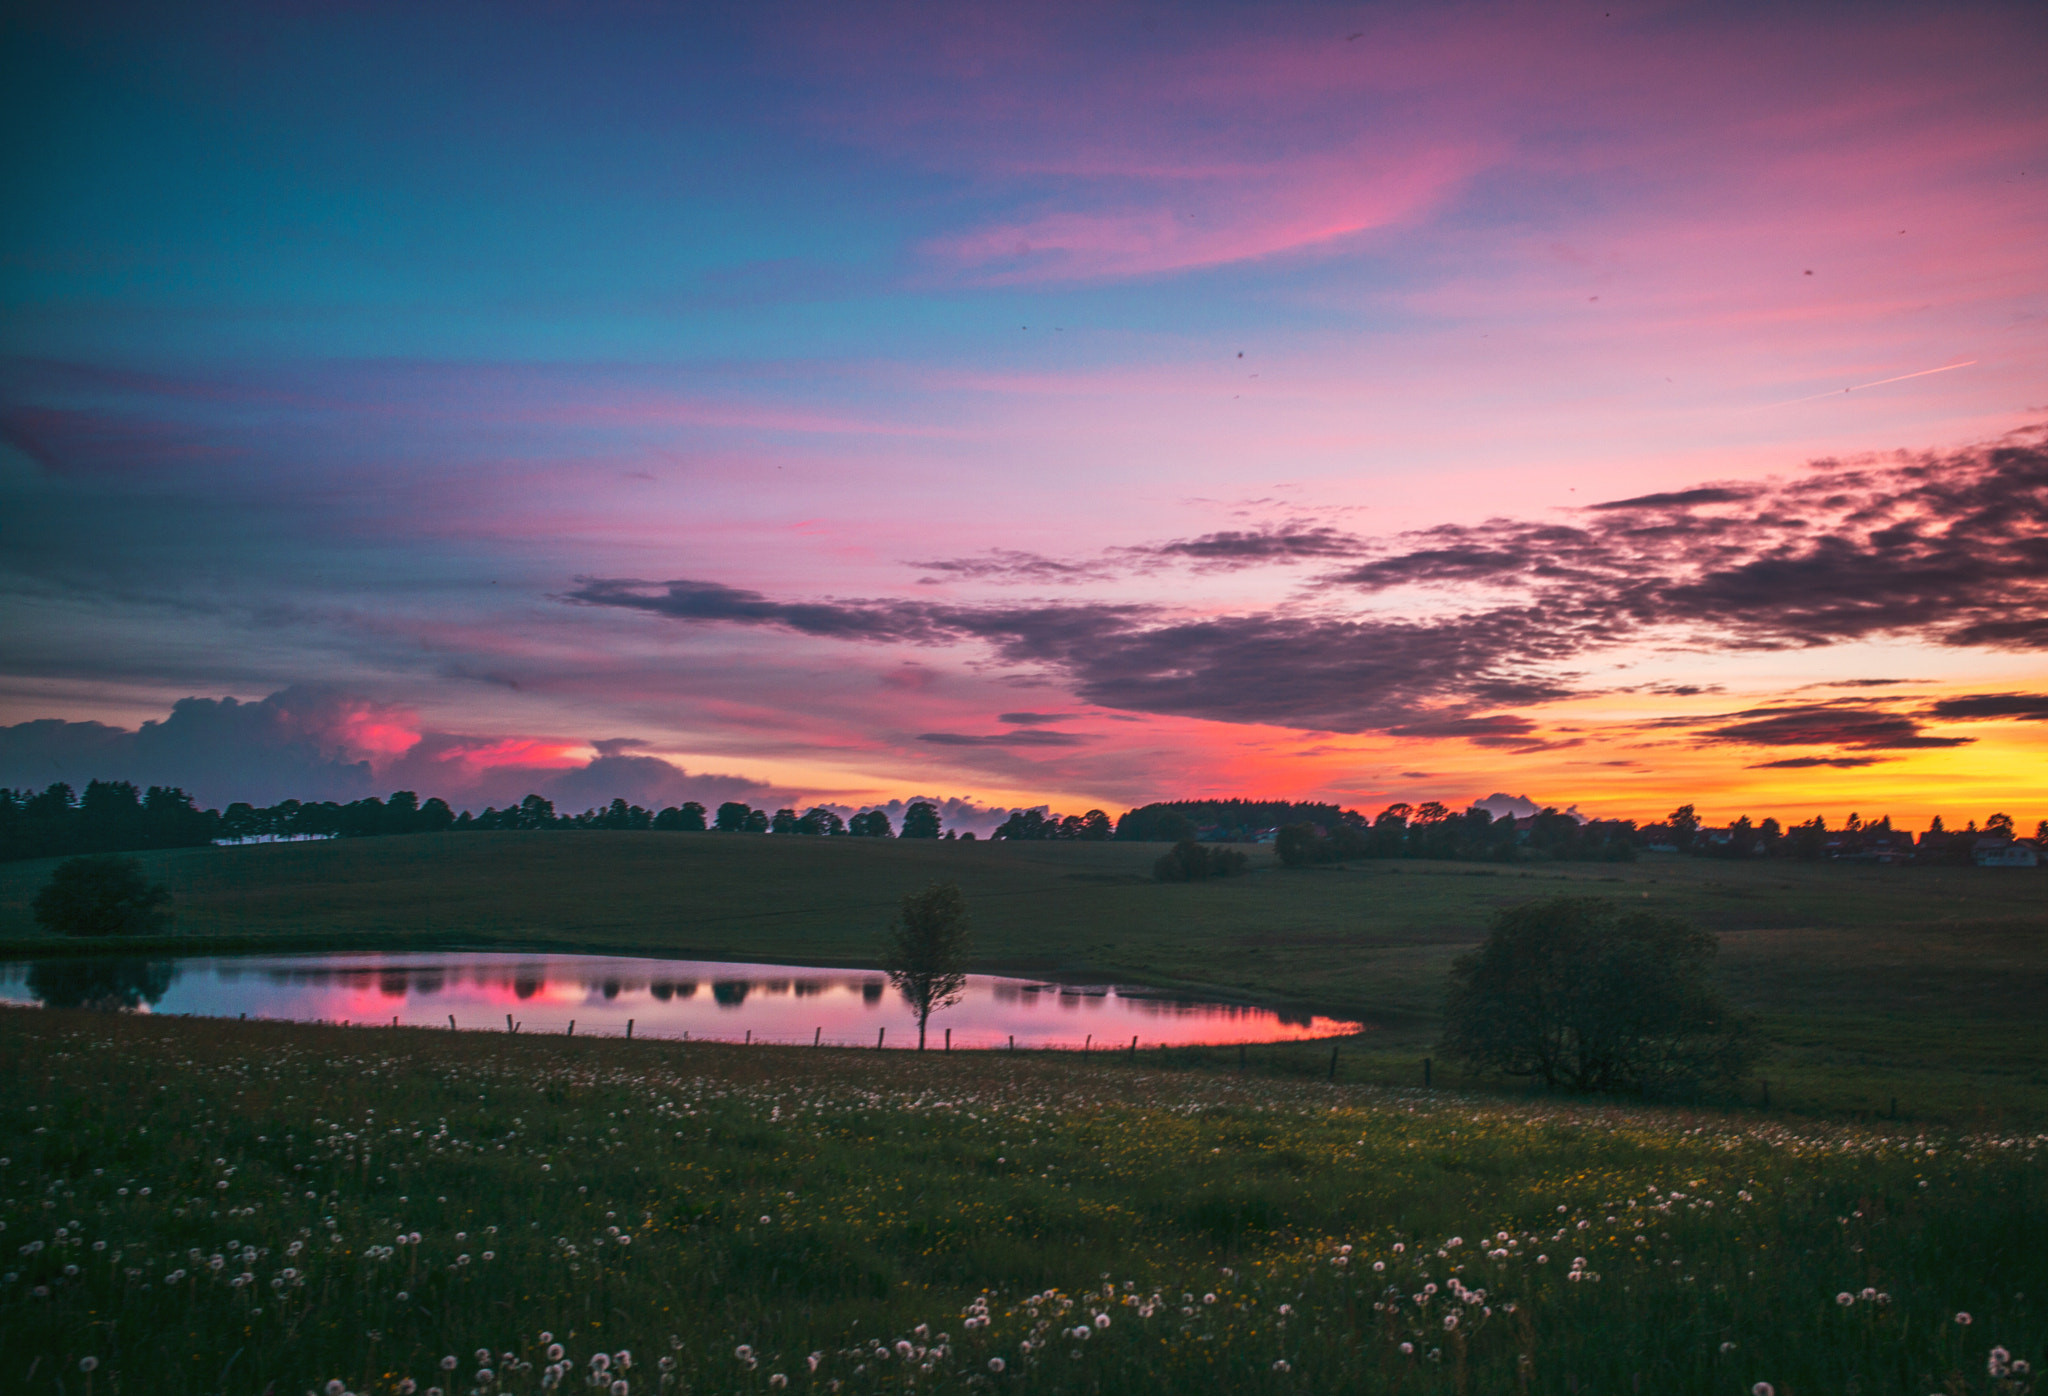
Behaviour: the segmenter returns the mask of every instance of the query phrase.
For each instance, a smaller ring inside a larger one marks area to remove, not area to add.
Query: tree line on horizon
[[[1531,816],[1495,815],[1477,805],[1459,813],[1435,801],[1393,804],[1372,817],[1334,804],[1240,799],[1200,799],[1148,803],[1113,819],[1099,808],[1073,816],[1033,809],[1012,812],[988,837],[1008,841],[1065,840],[1224,844],[1270,841],[1286,867],[1386,857],[1478,861],[1633,861],[1640,851],[1659,849],[1730,859],[1771,858],[1968,863],[1979,838],[2017,838],[2017,822],[2003,812],[1950,831],[1938,815],[1920,836],[1893,828],[1888,817],[1866,822],[1853,813],[1837,828],[1820,816],[1795,824],[1741,817],[1724,828],[1707,828],[1689,803],[1656,822],[1581,819],[1549,807]],[[558,813],[552,800],[531,793],[518,803],[473,814],[408,790],[346,802],[286,800],[264,807],[236,801],[224,811],[201,809],[182,788],[93,780],[81,794],[62,781],[37,791],[0,788],[0,861],[200,846],[223,840],[299,839],[504,830],[637,830],[975,841],[974,832],[946,830],[936,805],[919,800],[906,807],[898,830],[884,808],[843,817],[825,806],[768,811],[730,800],[711,810],[696,800],[654,810],[621,799],[577,813]],[[2048,849],[2048,820],[2042,820],[2033,837]],[[1192,874],[1191,854],[1180,862]]]

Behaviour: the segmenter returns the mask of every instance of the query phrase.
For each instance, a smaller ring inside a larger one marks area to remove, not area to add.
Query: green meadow
[[[2026,1393],[2048,1332],[2048,1134],[1478,1096],[1206,1069],[1195,1058],[810,1050],[0,1010],[0,1242],[0,1381],[10,1391],[129,1396],[476,1396],[575,1390],[634,1396],[665,1392],[1418,1393]]]
[[[2032,871],[1739,863],[1656,855],[1634,864],[1487,865],[1401,861],[1288,871],[1258,851],[1251,876],[1207,884],[1156,884],[1149,876],[1159,845],[1108,843],[963,843],[648,833],[541,833],[432,835],[145,854],[143,859],[176,893],[176,935],[130,951],[428,946],[546,948],[827,965],[872,965],[879,933],[903,893],[940,878],[961,884],[976,922],[975,970],[1142,983],[1343,1016],[1368,1029],[1344,1048],[1346,1079],[1419,1084],[1451,957],[1480,938],[1495,907],[1562,890],[1603,895],[1684,915],[1721,936],[1720,972],[1730,996],[1757,1021],[1770,1050],[1752,1092],[1781,1108],[1911,1118],[1952,1122],[2048,1119],[2048,875]],[[52,863],[0,864],[0,952],[24,957],[76,946],[38,935],[27,908]],[[1269,1068],[1307,1070],[1328,1054],[1266,1052]]]

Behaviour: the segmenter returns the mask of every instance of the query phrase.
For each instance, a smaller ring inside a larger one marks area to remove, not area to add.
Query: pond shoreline
[[[99,954],[7,957],[3,998],[25,987],[29,1003],[133,1009],[167,1015],[428,1026],[524,1021],[530,1031],[632,1032],[657,1036],[741,1036],[761,1041],[915,1031],[875,1012],[888,992],[885,972],[874,966],[543,948],[520,944],[365,946],[318,950],[272,944],[224,953],[198,939],[152,937],[147,944],[98,942]],[[1136,1037],[1158,1047],[1350,1039],[1372,1028],[1340,1015],[1260,1005],[1242,997],[1079,974],[1005,974],[977,969],[967,977],[964,999],[932,1023],[966,1047],[1059,1046]]]
[[[507,939],[440,934],[370,933],[340,942],[332,935],[257,935],[181,934],[173,933],[134,937],[0,937],[0,962],[111,957],[136,959],[215,958],[245,955],[288,955],[423,953],[490,953],[606,956],[742,964],[754,962],[682,947],[654,947],[628,942],[570,942],[542,937]],[[1359,1022],[1367,1032],[1396,1025],[1381,1015],[1354,1005],[1340,1005],[1296,995],[1247,993],[1240,988],[1135,971],[1120,971],[1113,979],[1085,965],[1046,965],[1042,960],[971,959],[967,972],[1071,985],[1106,985],[1148,991],[1144,996],[1165,999],[1183,997],[1285,1013],[1307,1013]],[[818,969],[881,972],[877,961],[806,955]]]

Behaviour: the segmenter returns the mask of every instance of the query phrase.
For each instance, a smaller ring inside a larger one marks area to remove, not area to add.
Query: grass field
[[[1671,856],[1625,865],[1496,866],[1399,862],[1293,872],[1268,866],[1243,879],[1185,886],[1150,881],[1157,845],[1065,843],[972,844],[668,834],[497,833],[192,850],[144,856],[175,891],[180,943],[257,948],[401,945],[588,949],[825,965],[872,964],[877,936],[902,893],[941,877],[961,883],[976,919],[975,969],[1141,982],[1325,1011],[1372,1025],[1347,1054],[1347,1072],[1390,1083],[1418,1081],[1451,957],[1480,938],[1495,907],[1559,890],[1599,894],[1684,915],[1722,935],[1721,973],[1732,997],[1759,1020],[1772,1048],[1763,1070],[1777,1106],[1888,1114],[1945,1121],[2048,1118],[2048,876],[2031,871],[1728,863]],[[66,943],[37,935],[27,905],[51,863],[0,864],[0,953],[29,956]]]
[[[2027,1375],[1993,1378],[1992,1348],[2038,1365],[2048,1328],[2048,1136],[1784,1121],[1752,1113],[1628,1110],[1259,1078],[1065,1054],[900,1054],[257,1024],[18,1010],[0,1012],[0,1216],[9,1253],[0,1283],[0,1380],[9,1391],[177,1396],[514,1392],[1084,1392],[1739,1393],[1768,1381],[1779,1395],[2026,1392]]]

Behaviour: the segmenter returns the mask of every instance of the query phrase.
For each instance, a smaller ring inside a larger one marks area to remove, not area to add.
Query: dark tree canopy
[[[900,837],[906,839],[938,839],[941,832],[941,819],[938,809],[927,801],[917,801],[908,806],[903,816]]]
[[[918,1018],[919,1050],[924,1050],[927,1024],[932,1013],[958,1002],[965,984],[964,959],[969,937],[969,923],[965,899],[956,883],[934,882],[921,891],[904,896],[898,919],[891,928],[883,953],[883,969]]]
[[[36,921],[49,931],[71,936],[142,935],[162,928],[167,920],[168,889],[148,881],[138,860],[113,854],[74,858],[60,864],[32,902]]]
[[[1441,1052],[1475,1070],[1540,1079],[1548,1086],[1584,1091],[1679,1094],[1739,1080],[1750,1058],[1746,1031],[1709,981],[1716,945],[1713,937],[1674,917],[1618,908],[1606,899],[1559,896],[1501,909],[1484,944],[1454,961]]]
[[[847,825],[847,833],[852,836],[889,838],[894,836],[888,815],[884,810],[876,809],[854,815]]]
[[[1172,841],[1199,836],[1211,842],[1243,841],[1263,830],[1291,823],[1315,824],[1329,830],[1356,816],[1330,804],[1234,799],[1157,802],[1130,810],[1114,823],[1114,836],[1121,841]]]
[[[1177,842],[1171,850],[1156,861],[1154,868],[1155,879],[1164,882],[1189,882],[1239,875],[1246,870],[1248,859],[1242,851],[1223,847],[1208,847],[1190,838]]]

